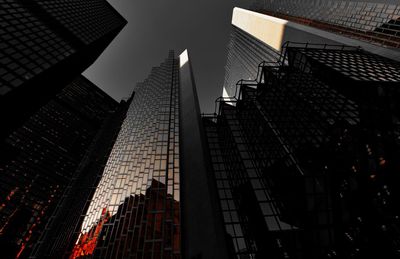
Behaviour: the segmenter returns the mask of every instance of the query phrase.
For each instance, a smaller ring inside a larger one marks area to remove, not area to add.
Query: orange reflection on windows
[[[93,226],[91,230],[87,233],[82,234],[80,237],[78,242],[74,247],[71,254],[70,259],[80,258],[82,256],[92,255],[96,247],[98,237],[103,226],[109,219],[111,217],[109,212],[108,212],[106,208],[103,208],[102,215],[97,225]]]

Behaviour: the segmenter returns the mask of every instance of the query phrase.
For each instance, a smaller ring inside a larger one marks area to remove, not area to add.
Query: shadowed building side
[[[227,251],[227,245],[224,231],[222,225],[222,217],[217,199],[217,195],[211,173],[211,163],[210,158],[206,151],[205,140],[196,89],[191,63],[186,49],[180,56],[180,143],[181,155],[180,159],[181,169],[181,200],[182,232],[182,250],[184,258],[194,259],[201,258],[229,258]]]
[[[102,0],[76,1],[69,3],[62,1],[26,1],[8,0],[0,3],[0,21],[3,28],[0,32],[1,46],[0,60],[2,65],[0,69],[0,119],[3,126],[0,130],[0,137],[4,138],[9,133],[16,127],[20,126],[32,113],[48,102],[51,98],[85,70],[88,66],[92,64],[126,24],[126,20],[113,9],[107,2]]]
[[[15,257],[26,257],[30,252],[31,247],[38,239],[70,180],[75,177],[75,170],[91,144],[106,117],[116,108],[118,103],[82,76],[77,78],[46,104],[37,111],[19,127],[12,132],[0,145],[0,151],[2,155],[0,159],[0,171],[2,176],[0,180],[0,195],[2,202],[0,210],[0,237],[3,254],[6,258]]]
[[[46,258],[63,257],[67,251],[70,251],[74,246],[78,236],[78,229],[81,225],[83,220],[82,214],[87,209],[88,201],[92,197],[101,178],[105,166],[124,119],[125,119],[127,110],[134,94],[126,101],[121,101],[117,108],[112,112],[107,117],[82,160],[62,196],[53,214],[47,222],[45,229],[39,240],[36,243],[30,257],[33,258]],[[95,247],[95,241],[81,241],[87,246]],[[98,231],[93,231],[98,234],[101,229],[102,225],[98,225]]]

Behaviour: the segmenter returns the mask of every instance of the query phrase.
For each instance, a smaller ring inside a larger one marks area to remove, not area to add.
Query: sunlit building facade
[[[173,205],[180,202],[179,132],[179,79],[178,69],[179,65],[172,52],[168,59],[159,67],[154,68],[147,80],[137,85],[135,89],[135,94],[120,132],[104,170],[102,178],[92,199],[83,222],[74,253],[78,251],[86,233],[91,232],[93,228],[103,220],[105,214],[109,215],[107,221],[92,239],[102,236],[102,240],[97,239],[95,246],[87,251],[82,251],[83,254],[97,256],[103,258],[120,258],[132,256],[140,256],[160,258],[179,258],[180,250],[180,233],[179,206]],[[118,229],[123,229],[117,236]]]
[[[26,258],[43,231],[47,222],[55,209],[66,187],[74,176],[78,165],[88,149],[104,121],[116,108],[118,103],[81,75],[66,87],[49,102],[32,115],[23,125],[15,130],[1,142],[0,147],[1,156],[0,161],[0,194],[2,203],[0,209],[0,244],[3,258]]]
[[[208,184],[206,163],[204,156],[204,144],[201,139],[200,115],[197,97],[188,52],[185,51],[177,58],[171,50],[167,59],[157,67],[153,68],[147,79],[136,85],[125,116],[122,120],[120,129],[102,170],[87,172],[95,175],[84,185],[78,180],[70,187],[79,186],[83,191],[87,185],[94,191],[80,195],[80,191],[65,193],[65,203],[60,205],[60,212],[54,215],[54,223],[48,226],[46,236],[42,236],[31,258],[190,258],[201,255],[219,258],[228,258],[221,255],[227,252],[218,248],[223,241],[218,241],[215,229],[222,228],[222,224],[217,224],[214,215],[217,211],[212,207]],[[222,230],[220,238],[224,238]],[[195,150],[187,152],[188,148]]]

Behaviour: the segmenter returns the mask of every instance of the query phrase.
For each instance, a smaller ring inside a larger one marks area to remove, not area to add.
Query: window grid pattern
[[[275,233],[279,231],[292,231],[297,232],[296,228],[282,221],[279,217],[280,211],[277,202],[269,192],[266,186],[267,183],[254,162],[249,149],[250,143],[244,138],[242,126],[242,122],[238,117],[237,110],[228,105],[223,105],[221,113],[217,123],[213,122],[208,119],[204,119],[206,134],[219,195],[221,208],[227,233],[230,238],[237,258],[251,258],[262,255],[263,251],[268,250],[281,258],[285,258],[288,254],[282,246],[283,241],[283,236],[275,235],[263,241],[257,236],[257,232],[261,229]]]
[[[394,258],[398,255],[400,237],[397,205],[400,197],[393,179],[398,179],[398,170],[387,165],[390,158],[394,164],[399,150],[395,104],[399,96],[397,91],[399,84],[382,74],[379,82],[377,74],[364,75],[367,65],[373,63],[380,69],[384,69],[389,60],[355,49],[351,51],[339,49],[288,48],[284,54],[288,59],[273,66],[270,64],[263,66],[256,90],[253,85],[240,84],[240,99],[234,107],[221,101],[219,115],[204,119],[211,157],[217,156],[212,160],[223,211],[228,206],[223,204],[226,193],[221,191],[222,186],[228,185],[232,194],[233,206],[224,215],[224,222],[229,225],[232,212],[237,212],[239,220],[237,229],[241,229],[245,239],[246,249],[240,251],[232,245],[238,258],[268,257],[279,258],[360,258],[368,256]],[[360,55],[363,62],[353,62],[353,76],[344,73],[347,68],[335,69],[334,64],[340,63],[342,59],[352,61],[350,55]],[[256,214],[260,214],[267,220],[263,223]],[[232,240],[240,236],[233,232]],[[389,61],[390,67],[398,65]],[[369,89],[361,94],[359,89]],[[247,221],[244,215],[243,207],[247,213]],[[324,63],[328,56],[331,60]],[[328,52],[324,56],[319,52]],[[316,56],[323,57],[319,61]]]
[[[222,148],[219,134],[219,130],[216,124],[207,119],[203,119],[208,143],[208,147],[211,155],[214,177],[217,185],[220,206],[225,226],[226,233],[230,238],[229,242],[232,242],[232,246],[237,259],[244,255],[252,254],[254,243],[245,237],[246,229],[245,219],[239,217],[237,202],[235,201],[234,194],[234,190],[231,179],[227,174],[243,174],[244,169],[240,159],[232,159],[240,155],[236,152],[236,149],[228,149]],[[224,154],[230,151],[235,153],[230,155],[232,164],[228,164],[227,159],[230,158]]]
[[[59,22],[86,44],[88,44],[107,34],[121,25],[122,19],[116,19],[116,13],[106,1],[100,0],[71,1],[67,0],[58,0],[56,1],[37,1],[39,5]]]
[[[290,20],[334,32],[372,42],[380,45],[384,45],[399,48],[400,46],[400,6],[392,4],[364,2],[358,1],[313,0],[285,0],[281,1],[271,0],[259,0],[254,6],[255,9],[261,10],[267,14],[285,19]]]
[[[30,12],[24,5],[14,0],[5,0],[0,2],[0,94],[1,96],[7,93],[46,69],[56,64],[72,54],[76,51],[71,45]]]
[[[256,39],[244,31],[234,26],[232,26],[231,36],[228,45],[228,49],[227,62],[225,68],[224,88],[226,89],[228,96],[235,96],[235,87],[237,82],[242,79],[248,79],[252,80],[256,78],[258,69],[258,64],[264,61],[269,61],[273,62],[277,61],[279,57],[279,53],[270,47]]]
[[[180,186],[179,171],[179,86],[178,63],[171,52],[168,59],[158,67],[154,68],[146,80],[136,86],[134,97],[110,155],[101,180],[92,199],[88,201],[88,211],[84,214],[85,218],[80,229],[80,236],[72,252],[71,258],[78,258],[82,256],[105,258],[124,258],[128,257],[143,258],[180,258],[180,235],[179,194]]]
[[[332,203],[329,196],[330,188],[326,174],[327,168],[323,158],[316,159],[315,149],[321,148],[329,141],[328,137],[332,129],[339,121],[345,121],[351,125],[356,125],[359,121],[358,108],[353,101],[349,100],[316,79],[306,74],[291,71],[281,74],[280,80],[271,80],[271,73],[264,81],[283,82],[264,89],[264,93],[256,98],[260,101],[250,100],[245,100],[240,112],[246,134],[255,162],[263,173],[271,194],[275,196],[279,202],[278,206],[281,210],[279,215],[287,224],[291,222],[298,227],[303,239],[299,239],[299,233],[293,233],[293,236],[282,240],[283,245],[289,247],[288,254],[293,257],[298,258],[304,257],[317,258],[330,253],[329,251],[334,244],[334,234],[332,210]],[[308,163],[304,162],[302,154],[310,155]],[[301,245],[302,249],[296,249],[296,243]],[[284,179],[292,179],[293,184]],[[262,86],[258,90],[262,90]]]
[[[301,53],[314,61],[330,67],[346,76],[358,81],[387,82],[396,83],[400,82],[400,67],[398,63],[389,59],[381,57],[377,55],[367,55],[362,51],[332,51],[313,49],[303,49],[298,52]]]

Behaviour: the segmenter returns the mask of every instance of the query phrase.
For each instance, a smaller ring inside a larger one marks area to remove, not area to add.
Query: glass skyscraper
[[[223,97],[217,99],[215,113],[202,116],[212,164],[212,170],[227,237],[227,246],[233,258],[399,258],[400,227],[398,204],[400,200],[398,174],[399,135],[398,120],[400,51],[396,46],[388,44],[389,33],[396,42],[398,5],[361,3],[357,1],[271,1],[261,1],[255,12],[237,8],[233,11],[231,41],[229,46]],[[355,29],[368,21],[376,26],[360,37]],[[379,35],[381,42],[365,38],[366,35]],[[339,20],[346,20],[342,28],[345,32],[339,33]],[[345,10],[331,6],[345,6]],[[382,28],[391,28],[383,33]],[[269,13],[265,7],[272,7]]]
[[[53,257],[57,256],[73,258],[182,258],[184,254],[219,254],[224,253],[217,250],[218,243],[213,229],[223,225],[209,224],[204,226],[191,224],[191,221],[206,222],[214,220],[212,214],[217,212],[211,208],[207,182],[204,180],[207,174],[203,154],[203,144],[200,139],[200,116],[197,98],[188,55],[186,50],[177,59],[171,50],[167,59],[159,66],[153,68],[148,78],[143,82],[136,85],[133,96],[117,137],[104,168],[101,172],[88,172],[97,174],[100,179],[96,182],[95,176],[91,179],[94,192],[83,195],[70,192],[66,196],[66,203],[60,205],[60,210],[70,214],[65,217],[62,213],[54,214],[55,222],[62,222],[59,218],[65,218],[70,224],[63,229],[54,224],[47,228],[47,237],[43,236],[32,256],[36,258]],[[67,201],[76,195],[87,204],[78,207]],[[182,150],[195,148],[197,152],[182,153]],[[203,198],[198,200],[189,197],[193,194]],[[205,239],[203,243],[195,242],[199,239]],[[74,213],[68,212],[72,205]]]
[[[137,85],[135,89],[135,94],[120,132],[110,155],[101,180],[92,199],[81,228],[81,232],[73,252],[73,257],[78,257],[82,254],[96,254],[100,257],[120,258],[130,256],[163,258],[179,258],[180,252],[180,217],[179,213],[180,191],[179,142],[179,78],[177,61],[171,53],[168,59],[158,67],[154,68],[147,80]],[[92,242],[92,246],[87,246],[86,241]],[[99,224],[103,224],[97,231],[92,229],[99,228]]]
[[[271,0],[255,0],[251,11],[239,8],[234,8],[232,19],[232,28],[228,51],[223,92],[224,97],[235,97],[236,83],[240,80],[252,80],[256,78],[259,64],[263,61],[268,62],[275,62],[280,58],[282,46],[287,41],[296,42],[330,44],[360,45],[368,51],[394,59],[400,60],[400,56],[398,50],[400,46],[400,7],[397,1],[371,0],[362,1],[352,0],[347,1],[321,0],[289,0],[285,1]]]

